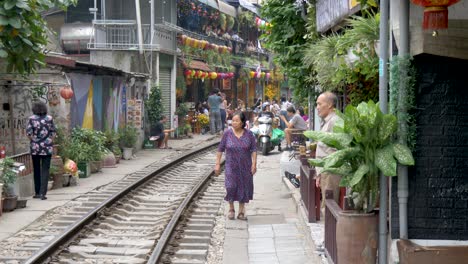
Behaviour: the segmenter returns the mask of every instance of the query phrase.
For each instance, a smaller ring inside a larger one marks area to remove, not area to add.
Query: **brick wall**
[[[415,155],[416,165],[409,170],[408,233],[410,239],[431,239],[468,240],[468,61],[428,55],[420,55],[415,57],[415,64],[418,71],[417,91],[417,143]],[[393,238],[398,238],[399,234],[397,187],[397,178],[392,181],[392,218],[391,225]]]

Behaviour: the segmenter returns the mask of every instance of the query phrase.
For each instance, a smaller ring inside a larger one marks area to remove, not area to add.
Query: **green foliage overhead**
[[[7,72],[17,72],[21,74],[27,74],[34,73],[40,65],[44,65],[45,56],[43,50],[47,43],[47,33],[46,35],[47,26],[45,21],[41,15],[41,12],[57,7],[64,9],[71,4],[76,5],[77,0],[5,0],[0,2],[0,58],[7,59]]]
[[[394,142],[394,136],[397,130],[397,118],[391,114],[383,114],[379,108],[379,106],[372,101],[360,103],[357,107],[349,104],[343,113],[337,112],[341,120],[335,124],[333,133],[310,131],[304,132],[305,136],[314,140],[322,142],[329,146],[338,149],[334,153],[322,159],[312,159],[308,162],[314,166],[322,167],[323,171],[343,176],[340,185],[350,187],[354,193],[358,193],[358,198],[354,205],[355,209],[368,212],[372,211],[377,200],[379,174],[382,173],[386,176],[395,176],[398,162],[404,165],[414,165],[414,160],[410,150],[405,146]]]
[[[303,52],[307,46],[308,41],[317,37],[315,26],[315,8],[309,8],[309,21],[306,23],[301,16],[300,10],[295,5],[295,0],[270,0],[265,2],[261,9],[261,15],[272,24],[272,30],[262,35],[266,48],[272,51],[275,55],[274,59],[276,64],[280,66],[283,72],[287,75],[289,86],[294,89],[296,97],[307,98],[308,94],[311,89],[313,83],[306,78],[310,73],[310,67],[302,62]]]
[[[307,77],[310,82],[315,81],[320,85],[322,90],[346,92],[351,104],[356,105],[363,101],[373,100],[377,100],[378,96],[378,57],[375,51],[374,45],[379,38],[379,24],[380,18],[379,14],[365,13],[364,16],[357,16],[347,20],[347,26],[342,34],[335,33],[321,38],[317,41],[311,41],[306,48],[303,59],[304,64],[314,69]]]

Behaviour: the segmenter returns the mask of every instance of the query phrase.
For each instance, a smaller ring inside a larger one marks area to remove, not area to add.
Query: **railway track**
[[[30,240],[13,250],[22,253],[3,257],[5,263],[204,263],[208,249],[211,230],[224,195],[224,177],[212,177],[217,142],[205,148],[191,152],[173,162],[151,166],[130,175],[124,179],[101,190],[96,190],[81,200],[81,204],[56,219],[48,226],[39,230],[29,230]],[[183,219],[178,225],[179,219]]]

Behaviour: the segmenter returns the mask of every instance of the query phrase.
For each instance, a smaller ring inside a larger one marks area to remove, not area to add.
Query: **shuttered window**
[[[160,68],[159,75],[159,83],[161,91],[161,97],[164,110],[164,115],[170,120],[171,116],[170,112],[171,92],[171,69],[169,68]],[[169,124],[170,126],[170,122],[168,122]]]

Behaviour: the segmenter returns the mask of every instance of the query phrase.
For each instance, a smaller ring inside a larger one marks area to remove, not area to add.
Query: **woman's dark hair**
[[[239,117],[242,123],[242,128],[245,128],[246,126],[247,119],[245,115],[242,111],[238,111],[234,113],[232,117],[236,116],[240,116]]]
[[[33,114],[41,116],[46,115],[48,111],[47,110],[47,106],[44,102],[36,101],[34,103],[33,101],[32,110]]]
[[[303,107],[298,107],[297,111],[298,110],[299,111],[301,116],[304,116],[305,114]]]
[[[294,107],[293,106],[289,106],[287,109],[287,112],[294,113],[296,113],[296,111]]]
[[[281,103],[286,102],[286,98],[284,96],[280,98],[280,101]]]

